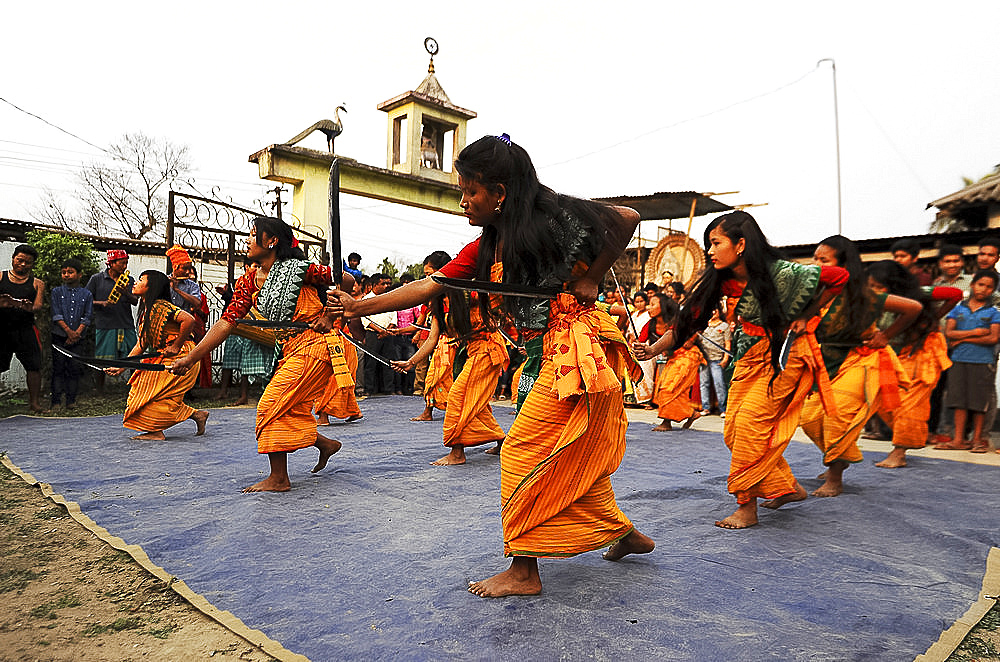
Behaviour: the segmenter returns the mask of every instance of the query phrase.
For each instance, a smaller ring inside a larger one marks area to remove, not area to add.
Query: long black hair
[[[263,233],[277,240],[275,248],[277,260],[296,259],[305,259],[305,255],[301,248],[294,246],[295,241],[292,228],[280,219],[263,216],[257,216],[251,220],[259,238]],[[258,239],[258,243],[263,246],[262,242]]]
[[[781,253],[768,242],[756,221],[749,213],[739,210],[725,214],[714,219],[705,230],[703,239],[706,253],[710,246],[710,233],[717,228],[735,245],[743,238],[745,245],[742,257],[748,276],[746,287],[754,296],[759,306],[764,330],[770,344],[771,362],[775,377],[779,372],[780,343],[776,342],[789,322],[781,308],[776,286],[771,276],[770,268],[774,261],[782,259]],[[717,269],[710,265],[702,273],[689,295],[678,317],[676,345],[682,344],[695,333],[704,329],[722,298],[722,286],[725,281],[734,278],[731,268]]]
[[[893,260],[881,260],[868,265],[866,271],[869,278],[887,289],[889,293],[895,295],[915,300],[923,304],[922,310],[916,319],[903,331],[901,342],[903,346],[910,346],[919,347],[930,333],[938,328],[938,319],[930,296],[925,293],[912,273]]]
[[[138,320],[141,328],[140,335],[144,344],[150,343],[152,339],[150,335],[149,322],[149,312],[157,300],[164,300],[171,303],[171,285],[169,277],[163,272],[156,270],[146,270],[140,274],[139,280],[145,277],[147,281],[147,292],[141,296],[138,309]],[[151,346],[146,349],[156,349]]]
[[[477,278],[489,281],[493,258],[500,245],[505,282],[538,285],[547,277],[554,275],[563,280],[568,280],[571,274],[553,270],[553,266],[566,264],[571,256],[591,254],[596,255],[611,237],[617,238],[621,231],[619,215],[607,205],[559,194],[540,183],[530,157],[525,150],[505,136],[485,136],[465,147],[455,162],[455,169],[464,178],[497,192],[501,185],[505,193],[496,222],[485,225],[480,239]],[[583,244],[577,236],[564,236],[560,224],[552,222],[565,211],[572,215],[583,227]],[[507,296],[502,307],[507,313],[514,313],[521,308]],[[485,315],[489,315],[488,297],[480,297],[480,304]],[[583,250],[588,243],[590,250]]]
[[[833,235],[821,241],[818,245],[827,247],[834,251],[838,266],[846,269],[849,274],[848,280],[840,295],[845,316],[848,322],[844,330],[853,338],[859,338],[863,332],[869,328],[874,321],[871,308],[872,294],[868,287],[868,277],[856,246],[852,241],[841,235]]]
[[[662,320],[668,327],[673,326],[677,320],[677,318],[680,308],[679,304],[669,295],[662,293],[655,293],[649,298],[655,298],[659,302],[660,312],[658,319]],[[657,318],[651,318],[654,322]]]

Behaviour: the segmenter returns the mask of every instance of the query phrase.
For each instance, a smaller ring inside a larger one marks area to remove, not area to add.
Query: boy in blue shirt
[[[989,447],[988,441],[983,438],[983,421],[995,384],[995,362],[994,347],[1000,339],[1000,310],[992,306],[992,297],[1000,277],[994,270],[979,270],[974,274],[969,292],[969,299],[958,304],[946,317],[945,335],[951,348],[952,366],[949,373],[945,405],[954,409],[954,435],[952,440],[933,446],[940,450],[970,450],[976,453],[986,453]],[[965,440],[965,425],[970,411],[972,412],[973,436],[971,442]]]
[[[91,323],[93,307],[93,295],[88,289],[81,287],[82,263],[78,260],[71,258],[63,262],[61,270],[62,284],[53,289],[51,302],[52,322],[52,344],[77,352],[86,330]],[[55,407],[61,404],[64,393],[66,409],[74,408],[82,369],[81,364],[58,352],[53,352],[52,395],[52,406]]]

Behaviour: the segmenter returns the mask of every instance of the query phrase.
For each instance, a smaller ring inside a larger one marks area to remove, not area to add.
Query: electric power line
[[[4,102],[19,111],[41,121],[46,124],[94,148],[106,153],[106,150],[67,130],[62,128],[35,114],[21,108],[1,96],[0,101]]]

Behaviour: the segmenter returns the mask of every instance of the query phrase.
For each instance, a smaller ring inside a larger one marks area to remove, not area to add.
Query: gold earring
[[[501,214],[502,210],[501,205],[502,201],[498,201],[497,205],[494,211],[495,211],[496,214]]]

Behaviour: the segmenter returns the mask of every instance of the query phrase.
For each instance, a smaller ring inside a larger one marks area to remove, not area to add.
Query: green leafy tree
[[[400,270],[388,257],[384,257],[379,266],[379,272],[390,277],[394,281],[396,280]]]
[[[406,268],[404,272],[412,276],[414,280],[418,280],[424,277],[423,263],[415,263],[410,265]]]
[[[26,234],[27,243],[33,246],[39,253],[34,269],[34,275],[44,281],[47,293],[62,283],[61,276],[62,263],[67,259],[74,258],[80,260],[83,265],[82,281],[85,285],[88,278],[100,269],[96,257],[95,249],[90,242],[76,235],[34,230]]]

